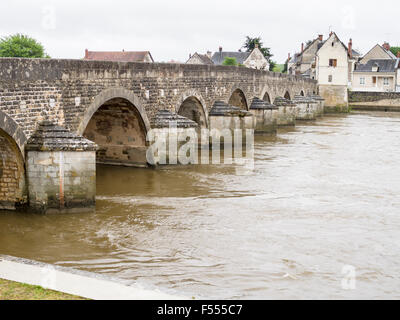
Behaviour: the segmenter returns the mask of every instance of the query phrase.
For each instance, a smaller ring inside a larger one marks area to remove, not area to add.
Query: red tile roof
[[[109,61],[122,62],[146,62],[145,58],[148,54],[152,63],[154,61],[149,51],[127,51],[117,52],[95,51],[90,51],[86,50],[84,59],[87,60]]]

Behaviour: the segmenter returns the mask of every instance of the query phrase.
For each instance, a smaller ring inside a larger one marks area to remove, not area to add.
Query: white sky
[[[1,0],[0,15],[0,37],[19,32],[30,35],[42,43],[52,58],[83,58],[85,48],[91,50],[118,51],[123,49],[135,51],[150,50],[156,61],[168,61],[172,59],[185,62],[189,54],[196,52],[217,51],[220,45],[227,51],[237,51],[242,45],[246,36],[261,36],[266,46],[270,47],[276,61],[283,63],[289,52],[299,51],[302,42],[316,38],[318,34],[328,35],[330,28],[337,33],[343,42],[347,45],[349,38],[353,37],[353,47],[365,54],[374,44],[388,41],[392,46],[400,45],[400,1],[393,0],[367,1],[355,0],[351,1],[337,0],[328,1],[318,0],[293,1],[289,0],[274,1],[250,0],[245,1],[231,0],[171,0],[167,1],[145,0],[140,1],[114,0],[110,1],[98,0],[53,0]]]

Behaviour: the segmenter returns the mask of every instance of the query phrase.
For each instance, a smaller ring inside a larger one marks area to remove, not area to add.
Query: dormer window
[[[372,67],[372,72],[378,72],[379,71],[379,67],[378,64],[375,63]]]

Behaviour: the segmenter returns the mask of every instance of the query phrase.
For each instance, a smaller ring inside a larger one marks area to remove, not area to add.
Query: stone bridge
[[[239,67],[152,63],[120,63],[100,61],[0,58],[0,209],[12,209],[16,206],[34,202],[45,208],[52,200],[64,207],[72,207],[85,199],[87,205],[93,202],[83,195],[87,190],[79,190],[82,194],[76,203],[67,197],[69,185],[83,186],[86,180],[95,179],[95,169],[88,164],[94,162],[88,152],[94,148],[90,140],[98,145],[97,162],[111,164],[146,165],[142,152],[146,149],[146,132],[151,129],[152,120],[160,110],[167,110],[190,119],[205,129],[209,124],[209,112],[217,100],[248,110],[255,97],[271,103],[278,97],[292,98],[297,95],[311,95],[317,92],[317,82],[299,77]],[[36,190],[32,185],[47,185],[51,179],[56,191]],[[80,174],[74,174],[73,165],[81,161],[88,166],[76,170]],[[89,199],[94,198],[95,190],[89,190]],[[80,152],[78,157],[72,155],[76,150]]]

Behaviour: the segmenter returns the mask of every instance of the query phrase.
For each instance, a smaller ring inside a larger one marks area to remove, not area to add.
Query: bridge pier
[[[40,124],[37,130],[28,141],[26,147],[26,166],[27,186],[29,198],[29,205],[31,210],[42,213],[49,212],[58,212],[69,211],[73,209],[91,209],[95,206],[96,184],[96,144],[82,137],[75,135],[65,128],[58,126],[46,121]]]
[[[267,133],[271,134],[276,133],[277,129],[277,120],[276,116],[278,107],[274,106],[267,102],[257,98],[254,98],[252,103],[250,107],[250,110],[255,117],[256,121],[255,133],[259,133],[262,134]]]
[[[289,100],[281,97],[277,97],[274,102],[274,106],[275,104],[279,109],[278,108],[277,121],[277,125],[280,126],[295,126],[296,122],[296,104]]]

